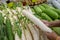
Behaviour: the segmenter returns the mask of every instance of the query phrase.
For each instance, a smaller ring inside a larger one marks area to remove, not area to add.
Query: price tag
[[[37,2],[37,0],[32,0],[32,2]]]

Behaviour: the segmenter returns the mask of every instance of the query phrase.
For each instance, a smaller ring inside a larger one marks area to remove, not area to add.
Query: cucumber
[[[32,7],[31,9],[34,14],[35,14],[35,11]]]
[[[58,18],[59,20],[60,18],[60,14]]]
[[[57,13],[54,11],[50,9],[45,9],[43,12],[45,13],[53,19],[53,20],[58,19],[58,13]]]
[[[59,9],[55,9],[55,8],[46,4],[41,4],[46,8],[51,9],[56,12],[60,15],[60,10]]]
[[[42,4],[42,6],[46,8],[55,9],[54,7],[50,6],[47,4]]]
[[[60,10],[58,9],[51,9],[56,12],[57,12],[59,16],[58,15],[58,19],[60,19]]]
[[[53,20],[56,21],[60,19],[58,19]]]
[[[52,20],[47,14],[43,13],[41,14],[41,18],[48,21],[52,21]]]
[[[60,10],[59,9],[55,9],[55,8],[46,4],[42,4],[42,6],[45,6],[43,7],[51,9],[56,12],[60,15]]]
[[[14,40],[14,38],[12,28],[11,22],[10,21],[8,17],[6,20],[6,24],[7,34],[8,40]]]
[[[54,32],[55,31],[59,36],[60,34],[60,27],[54,27],[52,28]]]
[[[39,5],[39,7],[42,11],[46,9],[41,5]]]
[[[42,11],[38,6],[34,6],[34,8],[35,12],[40,14]]]
[[[33,8],[31,8],[32,12],[35,12]]]
[[[39,15],[34,14],[37,18],[42,19]]]
[[[58,9],[51,9],[56,12],[60,15],[60,10]]]

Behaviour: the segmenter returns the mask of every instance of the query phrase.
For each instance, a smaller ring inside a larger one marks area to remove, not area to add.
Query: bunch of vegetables
[[[47,2],[47,0],[22,0],[23,3],[25,3],[25,2],[30,5],[34,5],[44,3],[42,2]]]
[[[22,14],[23,6],[20,3],[19,4],[15,4],[13,5],[13,3],[7,5],[7,4],[5,5],[3,4],[3,5],[1,5],[2,6],[0,11],[0,16],[1,18],[0,18],[0,40],[48,40],[47,37],[45,36],[44,32],[42,32],[39,28],[35,26],[35,24],[33,23],[27,17]],[[12,5],[12,6],[9,6],[9,5]],[[16,5],[18,5],[17,7]],[[19,4],[20,4],[20,5]]]
[[[35,16],[43,20],[48,20],[46,21],[52,22],[50,21],[60,20],[60,10],[48,5],[49,4],[40,4],[42,5],[37,5],[31,8],[31,9]],[[60,31],[59,33],[60,30],[60,27],[53,27],[52,29],[56,32],[58,32],[56,33],[60,35]]]

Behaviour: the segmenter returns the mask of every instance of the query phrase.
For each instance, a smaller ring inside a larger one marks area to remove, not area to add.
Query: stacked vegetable
[[[60,20],[60,10],[48,5],[49,4],[40,4],[42,5],[37,5],[31,8],[31,9],[35,16],[41,19],[49,21],[49,22],[57,20]],[[58,33],[60,36],[60,27],[55,27],[57,28],[51,28]]]
[[[8,4],[12,6],[8,6],[3,4],[3,5],[1,5],[1,9],[0,9],[0,16],[1,18],[0,18],[0,40],[47,40],[46,36],[45,35],[44,32],[41,31],[39,28],[35,26],[35,24],[32,23],[28,18],[27,18],[22,14],[22,10],[25,10],[23,9],[23,6],[21,6],[20,2],[19,4],[13,4],[13,3]],[[16,5],[18,5],[17,7]],[[19,4],[20,4],[20,5]],[[43,38],[43,39],[42,39]]]

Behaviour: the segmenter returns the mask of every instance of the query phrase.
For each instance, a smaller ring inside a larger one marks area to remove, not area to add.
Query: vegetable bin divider
[[[31,15],[29,11],[26,11],[29,9],[24,9],[23,11],[22,9],[22,14],[32,21],[35,25],[39,26],[40,29],[45,32],[50,32],[51,34],[52,30],[46,26],[43,22],[32,14]]]

